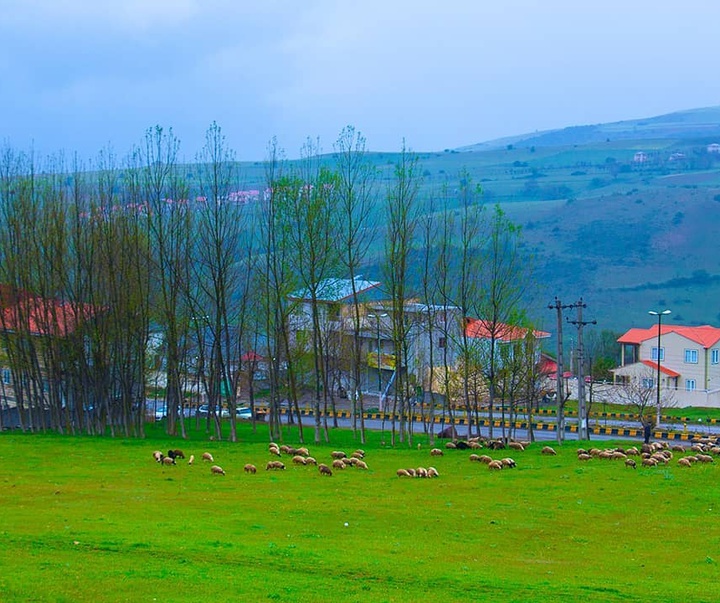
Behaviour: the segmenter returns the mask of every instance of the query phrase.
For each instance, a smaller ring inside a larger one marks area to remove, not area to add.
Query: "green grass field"
[[[145,440],[11,434],[0,435],[0,459],[3,469],[0,487],[0,601],[279,601],[288,602],[463,601],[710,601],[716,599],[720,557],[720,467],[701,464],[682,470],[674,459],[667,467],[628,469],[620,462],[595,459],[584,464],[576,460],[577,442],[567,442],[554,457],[540,455],[541,443],[523,452],[494,452],[492,457],[513,456],[519,468],[495,473],[469,459],[469,451],[446,451],[443,457],[430,457],[428,444],[410,449],[386,449],[375,432],[366,447],[369,472],[350,468],[322,478],[315,467],[293,466],[287,456],[283,473],[263,470],[270,457],[263,427],[253,434],[249,425],[241,426],[241,443],[209,441],[204,433],[192,433],[188,441],[170,439],[152,425]],[[181,447],[189,457],[209,450],[228,475],[210,475],[209,462],[163,467],[152,461],[152,451]],[[349,432],[333,431],[333,444],[308,446],[319,462],[329,462],[332,449],[353,450],[358,446]],[[432,465],[439,469],[439,479],[397,478],[396,469]],[[259,466],[257,475],[244,474],[242,467],[248,461]]]

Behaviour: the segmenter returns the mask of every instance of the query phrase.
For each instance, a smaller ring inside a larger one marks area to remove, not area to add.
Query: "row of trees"
[[[364,441],[362,374],[363,314],[353,287],[350,347],[341,352],[323,320],[320,284],[328,278],[347,277],[354,287],[361,271],[375,270],[384,283],[395,356],[405,368],[410,362],[408,303],[424,299],[428,313],[453,306],[464,316],[482,317],[489,336],[481,347],[461,328],[457,336],[448,324],[431,320],[428,382],[419,384],[408,370],[398,370],[392,397],[392,442],[412,442],[411,403],[418,387],[437,382],[450,420],[455,373],[461,371],[461,399],[479,426],[481,408],[489,401],[491,417],[496,402],[532,401],[537,394],[536,343],[528,339],[529,353],[500,357],[503,324],[522,324],[521,302],[528,279],[526,258],[522,258],[520,231],[498,208],[486,209],[481,202],[481,191],[466,172],[459,175],[457,188],[446,185],[429,196],[421,196],[418,158],[402,146],[392,173],[383,183],[368,156],[363,136],[350,126],[342,131],[330,155],[322,155],[318,141],[308,140],[298,161],[287,161],[275,140],[269,144],[264,187],[254,203],[239,202],[244,176],[218,125],[210,125],[203,148],[192,165],[179,163],[180,143],[171,130],[156,127],[148,131],[142,143],[123,161],[107,150],[90,166],[55,158],[39,169],[37,157],[5,147],[0,158],[0,281],[15,298],[27,291],[45,300],[60,300],[72,307],[83,328],[75,336],[39,337],[32,329],[2,328],[2,343],[23,428],[142,436],[147,376],[154,369],[166,374],[167,433],[184,436],[185,424],[181,411],[189,379],[198,384],[211,409],[208,428],[221,438],[219,415],[211,411],[226,401],[231,411],[231,439],[236,440],[235,409],[241,394],[255,407],[255,350],[267,358],[269,391],[261,393],[269,408],[270,438],[281,438],[280,407],[286,398],[294,409],[301,439],[305,438],[300,409],[303,392],[311,392],[314,409],[313,440],[330,439],[325,409],[332,405],[337,375],[342,371],[359,413],[358,435]],[[300,334],[291,328],[299,290],[311,304],[311,327]],[[148,353],[152,333],[162,342],[159,353]],[[450,362],[449,346],[459,350],[459,362]],[[451,337],[456,340],[439,347],[433,342]],[[58,324],[59,316],[51,315],[47,324]]]

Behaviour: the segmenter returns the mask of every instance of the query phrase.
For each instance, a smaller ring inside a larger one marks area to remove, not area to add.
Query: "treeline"
[[[351,297],[350,343],[341,351],[323,316],[320,283],[329,278],[347,278],[353,284],[369,265],[379,266],[395,357],[409,365],[410,344],[406,304],[422,300],[428,309],[455,306],[462,317],[482,317],[491,343],[480,347],[460,329],[429,316],[428,382],[419,384],[409,371],[398,370],[392,397],[392,442],[412,442],[411,404],[417,388],[438,382],[450,418],[455,401],[473,411],[477,426],[481,404],[536,399],[535,348],[500,359],[496,342],[502,340],[502,324],[523,322],[520,304],[528,279],[528,265],[520,253],[520,230],[497,208],[484,208],[479,187],[466,172],[458,175],[460,186],[443,186],[427,199],[418,195],[421,178],[417,157],[403,147],[391,178],[382,183],[367,156],[365,138],[351,126],[344,129],[333,146],[332,161],[309,139],[297,161],[288,162],[275,139],[268,145],[264,186],[252,199],[242,193],[244,176],[218,125],[213,123],[191,169],[179,162],[180,143],[172,131],[155,126],[124,159],[104,150],[92,165],[55,158],[44,160],[6,146],[0,158],[0,283],[3,287],[2,364],[5,369],[3,406],[16,405],[23,429],[143,437],[147,376],[160,372],[166,376],[167,433],[183,437],[186,423],[180,410],[191,380],[210,404],[209,430],[220,439],[219,405],[226,402],[231,411],[231,439],[236,440],[235,409],[240,395],[256,405],[256,351],[267,359],[269,392],[263,392],[272,438],[281,438],[280,411],[284,399],[294,408],[301,438],[305,438],[300,409],[302,392],[312,392],[314,415],[312,427],[315,442],[330,438],[326,410],[334,404],[333,392],[341,374],[359,413],[364,409],[361,389],[363,314],[355,288]],[[297,291],[304,291],[311,308],[310,325],[300,336],[293,326]],[[432,347],[441,338],[451,338],[460,360],[448,357],[450,345]],[[29,325],[30,315],[37,321],[39,303],[43,325]],[[355,426],[361,440],[365,439],[362,419]]]

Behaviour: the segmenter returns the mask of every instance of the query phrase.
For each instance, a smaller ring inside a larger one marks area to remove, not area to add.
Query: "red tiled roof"
[[[671,377],[680,377],[681,374],[661,364],[660,367],[660,371],[665,374]],[[658,363],[648,360],[641,360],[642,363],[657,372],[658,368]]]
[[[264,358],[252,350],[247,352],[241,356],[241,362],[255,362],[264,360]]]
[[[471,338],[486,339],[490,339],[494,336],[495,340],[505,342],[518,341],[524,339],[528,332],[527,328],[500,323],[493,323],[482,319],[466,318],[466,335]],[[534,329],[533,333],[536,338],[545,338],[550,337],[550,333]]]
[[[97,313],[97,309],[89,304],[74,304],[56,299],[48,300],[20,291],[13,291],[7,286],[2,286],[0,293],[3,305],[0,311],[0,329],[13,332],[26,331],[33,335],[45,336],[64,337],[75,331],[81,322],[90,318]]]
[[[661,337],[670,333],[675,333],[703,346],[703,348],[708,349],[720,341],[720,328],[713,327],[709,325],[691,327],[687,326],[661,325]],[[622,344],[634,344],[638,345],[645,341],[655,338],[656,339],[658,335],[658,331],[657,326],[647,328],[633,328],[629,330],[616,341]]]

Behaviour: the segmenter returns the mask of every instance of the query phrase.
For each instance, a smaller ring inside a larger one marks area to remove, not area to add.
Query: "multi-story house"
[[[658,334],[658,326],[646,328],[632,328],[617,340],[621,345],[621,366],[613,370],[615,383],[620,384],[633,382],[648,388],[657,388],[658,368],[660,375],[660,390],[670,390],[673,404],[679,407],[693,406],[706,407],[720,407],[720,329],[707,325],[694,327],[667,325],[662,324]]]
[[[393,389],[399,371],[406,371],[421,390],[428,391],[432,389],[429,375],[431,366],[454,365],[457,359],[456,347],[451,344],[460,340],[463,322],[459,308],[424,304],[411,301],[404,304],[402,321],[405,357],[398,359],[389,302],[383,300],[379,282],[364,280],[358,277],[355,281],[355,296],[350,279],[327,279],[318,286],[315,297],[317,303],[318,321],[331,372],[335,370],[341,391],[350,388],[349,359],[355,323],[355,299],[360,318],[359,332],[362,367],[360,388],[366,393],[379,396],[380,407]],[[307,335],[312,329],[312,302],[309,291],[300,291],[290,297],[297,305],[290,322],[293,341],[309,343]]]

